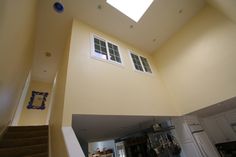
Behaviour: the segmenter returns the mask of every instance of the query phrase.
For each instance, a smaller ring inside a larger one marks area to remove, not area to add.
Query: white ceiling
[[[57,70],[57,66],[65,47],[66,42],[70,30],[70,26],[73,18],[78,19],[100,30],[134,46],[148,53],[153,52],[174,33],[201,9],[203,8],[205,4],[204,0],[155,0],[148,10],[140,20],[138,23],[136,23],[106,3],[105,0],[63,0],[65,11],[61,14],[56,13],[53,9],[53,3],[57,0],[39,0],[38,9],[36,35],[35,48],[35,52],[33,64],[33,79],[36,80],[48,82],[52,82],[53,79]],[[44,56],[47,51],[51,52],[52,56],[48,58]],[[100,10],[98,6],[102,6]],[[133,28],[129,28],[132,24]]]
[[[52,82],[57,70],[58,65],[66,43],[71,26],[72,18],[78,19],[100,30],[134,46],[148,53],[152,53],[153,52],[177,31],[192,17],[203,8],[205,4],[205,0],[154,0],[153,4],[137,24],[107,4],[106,5],[105,0],[61,0],[64,4],[65,9],[64,13],[60,14],[56,13],[52,8],[53,4],[56,0],[38,0],[38,12],[37,16],[35,48],[33,64],[33,79],[46,82]],[[139,117],[103,116],[97,117],[99,116],[73,115],[73,127],[76,133],[84,137],[87,141],[91,141],[101,139],[107,139],[121,136],[133,132],[147,124],[157,117]],[[236,0],[207,0],[212,5],[220,10],[227,16],[235,21],[236,21]],[[230,109],[235,106],[235,101],[225,105],[225,103],[221,103],[218,108],[210,108],[207,110],[200,110],[197,114],[201,116],[204,116],[222,111],[222,109]],[[50,57],[45,57],[45,52],[49,52],[53,55]],[[101,5],[101,9],[97,9],[99,5]],[[129,27],[133,24],[133,28]]]
[[[235,22],[236,22],[236,0],[207,0],[207,2],[219,10],[224,14],[230,19]]]
[[[120,138],[132,134],[139,132],[142,130],[149,128],[154,124],[158,122],[159,123],[170,119],[169,117],[165,117],[143,116],[119,116],[99,115],[73,115],[72,120],[72,126],[77,137],[89,142],[101,141],[106,140]]]
[[[198,117],[202,117],[202,118],[218,114],[224,112],[229,111],[235,109],[236,109],[236,97],[234,97],[232,98],[218,103],[210,106],[206,108],[204,108],[189,114],[190,115],[197,115]]]
[[[64,5],[65,11],[60,14],[55,12],[52,7],[56,0],[38,0],[38,10],[36,28],[35,54],[33,64],[33,79],[46,82],[52,82],[56,72],[60,58],[64,50],[65,46],[71,26],[72,18],[78,19],[100,30],[134,46],[145,52],[150,53],[155,52],[158,48],[161,45],[185,24],[205,6],[205,0],[154,0],[153,3],[138,23],[136,23],[106,3],[105,0],[61,0]],[[236,0],[206,0],[212,5],[220,10],[227,16],[235,21],[236,21]],[[52,56],[48,58],[45,56],[45,52],[51,52]]]
[[[160,123],[171,119],[176,117],[171,117],[149,116],[134,116],[100,115],[78,115],[76,114],[72,116],[72,126],[77,137],[82,139],[88,142],[91,142],[107,140],[125,137],[151,127],[154,123]],[[214,115],[234,109],[236,109],[236,97],[229,99],[219,103],[203,109],[193,112],[188,115],[196,115],[202,118]]]

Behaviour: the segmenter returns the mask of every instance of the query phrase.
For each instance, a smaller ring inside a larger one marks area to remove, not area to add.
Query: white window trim
[[[127,50],[129,51],[129,56],[133,66],[133,70],[136,72],[143,74],[152,75],[154,75],[154,72],[152,68],[151,63],[150,63],[148,58],[142,55],[140,55],[135,52],[131,50]],[[143,70],[143,71],[138,70],[136,69],[132,58],[131,53],[138,56],[142,66]],[[147,60],[149,65],[152,72],[153,73],[147,72],[146,72],[143,64],[141,60],[140,56],[146,58]]]
[[[120,49],[119,45],[118,45],[111,41],[104,38],[99,35],[92,33],[91,34],[91,39],[90,44],[91,42],[91,48],[90,57],[97,60],[109,63],[115,65],[122,67],[124,67],[123,59]],[[97,38],[101,40],[105,41],[107,51],[108,59],[103,59],[94,55],[95,52],[96,54],[94,46],[94,38]],[[108,42],[118,47],[119,55],[120,55],[121,63],[114,61],[110,59],[110,55],[109,51]]]

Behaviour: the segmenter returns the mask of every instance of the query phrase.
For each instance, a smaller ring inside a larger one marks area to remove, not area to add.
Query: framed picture
[[[35,109],[44,110],[46,108],[45,105],[46,99],[48,95],[48,93],[46,92],[42,92],[32,91],[32,96],[31,94],[30,100],[27,107],[29,109]]]

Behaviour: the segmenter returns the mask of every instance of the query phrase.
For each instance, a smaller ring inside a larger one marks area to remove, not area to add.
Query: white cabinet
[[[223,113],[209,117],[203,119],[204,124],[206,132],[209,134],[212,140],[215,144],[217,143],[221,143],[225,142],[234,141],[236,140],[236,134],[233,130],[231,124],[234,124],[232,123],[236,122],[236,112],[225,112],[227,113]]]
[[[236,124],[236,110],[232,110],[234,111],[231,111],[226,114],[225,115],[225,116],[227,120],[230,124]]]
[[[208,135],[206,133],[203,129],[197,117],[192,116],[188,116],[183,118],[178,118],[174,120],[173,121],[173,122],[175,126],[175,131],[178,139],[182,148],[185,157],[219,157],[219,155],[216,149],[212,143],[209,139]]]
[[[217,124],[213,118],[207,118],[203,120],[204,126],[204,128],[207,133],[214,144],[218,143],[222,143],[220,142],[225,141],[226,137],[223,134],[219,128],[218,130],[218,126]]]
[[[199,120],[196,116],[192,116],[188,115],[190,116],[184,116],[184,118],[187,124],[189,125],[193,125],[200,124]]]
[[[226,116],[218,116],[214,118],[216,119],[215,120],[219,128],[222,132],[225,137],[225,142],[232,141],[236,140],[236,139],[235,135],[236,136],[230,124],[225,117]]]
[[[182,148],[183,154],[182,156],[189,157],[201,157],[200,153],[195,142],[191,133],[186,122],[185,122],[184,118],[176,118],[178,119],[174,119],[173,122],[175,126],[175,134],[177,137],[178,141],[179,141]]]
[[[183,143],[182,146],[186,157],[200,157],[199,153],[197,149],[197,148],[193,142],[186,142],[188,143]]]

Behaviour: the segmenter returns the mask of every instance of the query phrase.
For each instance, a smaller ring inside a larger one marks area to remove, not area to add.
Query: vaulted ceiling
[[[63,13],[54,12],[53,5],[55,1],[39,0],[38,2],[38,6],[35,47],[33,66],[33,79],[46,82],[52,82],[53,79],[57,71],[58,64],[65,47],[71,27],[71,23],[73,19],[78,19],[98,29],[99,30],[111,35],[147,53],[152,53],[156,51],[160,45],[161,45],[176,32],[205,6],[206,4],[204,0],[155,0],[138,23],[133,21],[108,4],[107,4],[105,0],[62,0],[65,9]],[[236,2],[232,0],[228,0],[228,1],[226,6],[222,7],[222,3],[225,4],[225,1],[215,0],[209,0],[211,4],[224,12],[227,12],[231,18],[235,18],[234,10]],[[227,6],[231,3],[231,11],[227,11]]]

